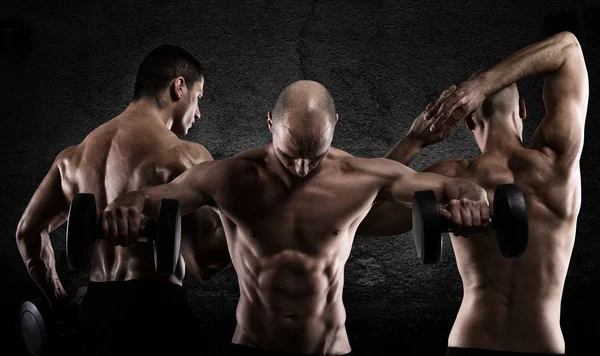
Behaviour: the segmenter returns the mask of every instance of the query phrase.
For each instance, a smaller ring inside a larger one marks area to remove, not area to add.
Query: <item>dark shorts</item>
[[[158,281],[134,280],[118,282],[89,282],[87,292],[81,304],[80,315],[80,332],[84,345],[84,355],[141,355],[146,354],[184,355],[197,354],[192,352],[194,348],[198,349],[199,333],[196,319],[186,300],[182,287],[168,282]]]
[[[535,356],[554,356],[565,355],[563,354],[535,353],[518,352],[502,351],[474,348],[466,348],[448,347],[447,349],[446,356],[493,356],[512,355]]]
[[[277,355],[284,356],[307,356],[309,355],[298,353],[280,352],[278,351],[264,350],[243,345],[231,343],[227,351],[226,355],[229,356],[273,356]],[[346,354],[338,356],[353,356],[352,352]]]

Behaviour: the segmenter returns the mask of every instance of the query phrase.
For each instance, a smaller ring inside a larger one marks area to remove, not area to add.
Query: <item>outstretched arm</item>
[[[478,185],[470,181],[458,178],[449,178],[438,174],[427,172],[417,172],[410,168],[390,160],[381,160],[384,169],[388,171],[390,180],[384,186],[379,196],[387,200],[395,202],[411,208],[414,192],[420,190],[433,190],[439,203],[447,203],[453,200],[465,199],[472,200],[482,200],[487,202],[487,195],[484,189]]]
[[[445,177],[434,173],[424,172],[417,172],[397,162],[385,159],[372,160],[371,167],[372,171],[382,175],[384,183],[377,198],[393,202],[412,208],[412,202],[415,191],[424,190],[431,190],[435,193],[438,203],[448,205],[440,208],[441,214],[446,218],[452,220],[453,230],[459,235],[468,236],[470,227],[486,226],[489,222],[489,205],[485,190],[476,184],[463,179]]]
[[[169,183],[129,192],[112,201],[105,209],[100,216],[100,225],[108,242],[114,245],[118,245],[118,238],[129,240],[124,244],[135,244],[140,233],[142,214],[151,217],[157,217],[160,201],[164,198],[179,200],[181,215],[185,215],[205,205],[215,205],[210,193],[217,178],[214,174],[219,163],[215,161],[206,161],[187,170]]]
[[[378,201],[371,209],[359,226],[357,234],[363,236],[389,236],[402,234],[412,230],[412,209],[397,203],[390,201]],[[443,161],[437,162],[424,169],[423,172],[435,173],[447,177],[458,177],[467,162],[461,159],[450,159]]]
[[[25,210],[18,224],[16,231],[16,242],[20,253],[28,272],[35,284],[39,287],[50,303],[52,308],[68,302],[67,294],[60,280],[56,270],[54,251],[48,234],[66,222],[69,206],[62,191],[61,176],[56,159],[46,176],[34,193]]]

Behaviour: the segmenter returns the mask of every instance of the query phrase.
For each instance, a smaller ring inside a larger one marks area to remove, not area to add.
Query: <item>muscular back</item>
[[[62,189],[69,204],[75,194],[80,192],[93,193],[96,198],[98,213],[114,199],[127,192],[168,182],[192,165],[211,158],[209,153],[200,145],[181,140],[164,125],[145,122],[145,118],[121,115],[92,131],[79,145],[70,147],[59,155],[56,164],[60,172]],[[90,275],[90,281],[105,281],[126,280],[140,278],[159,278],[154,271],[152,246],[141,243],[134,247],[111,247],[103,241],[97,240]],[[168,278],[173,282],[180,284],[184,274],[184,265],[180,259],[176,275]]]
[[[441,162],[431,167],[428,171],[471,180],[486,189],[492,207],[497,184],[517,183],[523,192],[527,208],[529,225],[529,242],[525,255],[516,259],[504,259],[497,246],[494,232],[490,230],[474,234],[469,238],[451,237],[457,263],[464,287],[464,298],[449,340],[449,346],[461,345],[505,349],[514,348],[536,350],[551,344],[554,350],[564,347],[560,330],[560,304],[566,275],[574,243],[577,219],[579,211],[581,190],[578,165],[573,166],[568,172],[561,171],[551,159],[538,150],[522,148],[504,158],[484,153],[472,161],[456,160]]]

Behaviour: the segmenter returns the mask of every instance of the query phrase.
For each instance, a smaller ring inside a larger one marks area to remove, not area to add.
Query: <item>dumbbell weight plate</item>
[[[496,231],[496,237],[499,248],[502,254],[506,258],[513,258],[522,256],[526,249],[528,244],[528,222],[526,206],[523,195],[518,185],[514,184],[503,184],[497,186],[494,195],[494,201],[493,205],[494,213],[493,226]]]
[[[154,242],[154,253],[155,267],[158,274],[174,274],[180,254],[181,232],[181,219],[179,201],[172,199],[161,199],[157,224],[157,236]]]
[[[31,355],[40,356],[49,355],[50,351],[52,347],[51,342],[53,335],[53,321],[52,312],[49,305],[44,299],[38,298],[22,303],[20,311],[20,330],[24,344]]]
[[[97,213],[94,195],[90,193],[77,193],[74,197],[69,210],[66,233],[66,251],[68,266],[74,269],[89,270],[95,244],[95,232],[94,228],[97,224]]]
[[[436,197],[434,192],[430,190],[415,191],[413,198],[412,215],[413,233],[417,255],[422,264],[434,264],[438,263],[441,257],[442,245],[443,241],[440,233],[441,229],[441,218]]]

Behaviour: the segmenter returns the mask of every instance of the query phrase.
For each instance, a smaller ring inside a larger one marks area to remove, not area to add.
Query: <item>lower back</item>
[[[528,247],[524,255],[516,259],[504,259],[498,250],[493,233],[471,236],[472,242],[468,246],[453,236],[459,272],[463,281],[464,292],[463,300],[449,339],[449,346],[481,348],[509,351],[559,353],[564,353],[564,341],[560,325],[561,300],[575,235],[572,223],[544,223],[530,219],[530,224],[540,227],[530,230]]]

